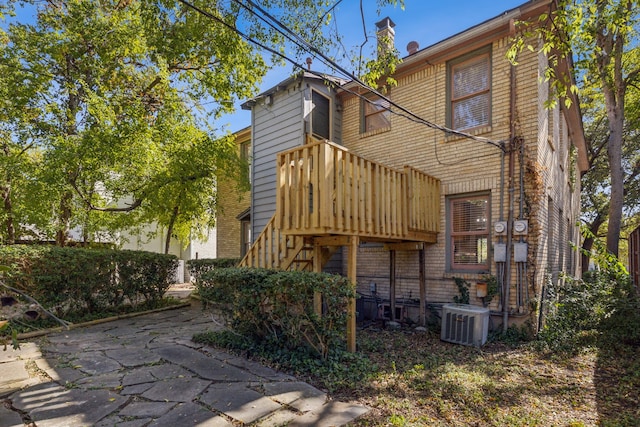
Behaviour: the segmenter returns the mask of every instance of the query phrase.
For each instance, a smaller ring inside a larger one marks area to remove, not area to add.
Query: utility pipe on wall
[[[511,259],[512,235],[514,215],[514,186],[515,164],[516,122],[516,80],[515,65],[510,65],[510,103],[509,107],[510,121],[509,153],[508,186],[508,204],[509,208],[507,222],[506,262],[505,271],[505,290],[503,310],[503,331],[507,332],[509,315],[510,301],[511,265]]]

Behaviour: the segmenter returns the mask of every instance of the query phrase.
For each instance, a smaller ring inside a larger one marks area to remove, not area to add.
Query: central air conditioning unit
[[[465,304],[444,304],[442,310],[442,319],[441,340],[453,343],[479,347],[485,344],[487,340],[490,310],[486,308]]]

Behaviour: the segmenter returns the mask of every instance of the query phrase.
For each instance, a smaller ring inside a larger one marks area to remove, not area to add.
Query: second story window
[[[246,166],[243,172],[243,177],[246,178],[249,183],[251,183],[251,156],[250,152],[251,148],[251,144],[249,140],[240,144],[240,155],[241,159]]]
[[[466,56],[448,64],[449,79],[448,90],[450,98],[449,113],[449,126],[456,130],[467,130],[489,125],[490,121],[491,105],[491,66],[489,52],[485,48],[482,52]]]
[[[313,107],[311,117],[311,123],[312,135],[319,138],[330,140],[330,99],[317,92],[312,90],[312,99]]]
[[[369,132],[381,129],[387,129],[391,127],[390,117],[391,113],[389,109],[389,102],[379,97],[372,97],[362,101],[362,126],[361,133]]]

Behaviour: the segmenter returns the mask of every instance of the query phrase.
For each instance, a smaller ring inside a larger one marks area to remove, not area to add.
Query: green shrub
[[[346,328],[348,299],[355,297],[355,288],[346,277],[321,273],[299,272],[281,272],[272,270],[245,268],[224,268],[210,271],[202,276],[201,281],[196,286],[203,299],[226,306],[224,312],[235,331],[246,336],[251,336],[258,340],[274,340],[286,351],[302,347],[309,348],[326,360],[331,350],[343,344]],[[323,306],[323,313],[320,317],[313,310],[314,293],[322,294]]]
[[[202,275],[214,269],[234,267],[239,263],[240,259],[236,258],[216,258],[214,259],[208,258],[196,259],[188,260],[186,264],[192,277],[194,277],[196,284]]]
[[[52,246],[20,245],[0,246],[0,264],[10,267],[4,277],[6,284],[21,290],[37,300],[46,308],[58,315],[63,315],[70,312],[85,311],[91,313],[116,307],[128,299],[133,305],[143,301],[157,301],[161,299],[172,282],[178,264],[176,256],[136,251],[122,251],[107,249],[65,248]]]
[[[177,258],[175,256],[141,251],[116,251],[117,262],[118,290],[134,305],[144,302],[155,302],[160,300],[173,282],[178,266]]]
[[[543,345],[555,350],[574,351],[586,346],[597,346],[609,350],[620,345],[640,346],[640,300],[632,284],[630,275],[622,263],[613,255],[609,253],[603,241],[592,234],[584,225],[581,229],[583,234],[594,239],[594,244],[589,256],[598,269],[584,274],[582,279],[567,277],[563,283],[548,283],[547,309],[545,311],[545,324],[538,337]]]
[[[594,271],[586,273],[582,279],[566,278],[564,285],[551,290],[554,300],[547,315],[544,326],[537,337],[546,345],[553,350],[572,351],[587,346],[626,344],[640,344],[640,303],[628,276],[625,278],[607,271]]]

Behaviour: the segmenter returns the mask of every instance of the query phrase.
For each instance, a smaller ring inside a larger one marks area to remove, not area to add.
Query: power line
[[[412,117],[418,122],[451,135],[452,134],[482,142],[486,142],[503,150],[503,144],[494,141],[486,138],[481,138],[462,132],[457,131],[431,122],[421,117],[404,107],[396,103],[378,91],[370,87],[356,76],[349,72],[329,58],[317,48],[309,43],[289,28],[252,0],[247,0],[248,3],[273,22],[280,28],[298,40],[302,45],[298,44],[299,47],[305,48],[318,55],[326,61],[331,64],[333,68],[339,71],[365,89],[370,91],[374,94],[395,107],[404,113],[406,118]],[[234,0],[235,2],[240,4],[240,0]]]
[[[360,79],[329,58],[317,48],[309,43],[252,0],[247,0],[250,5],[265,16],[262,17],[238,0],[233,0],[238,4],[280,33],[299,47],[317,55],[329,64],[331,68],[338,71],[361,87],[372,93],[400,111],[393,111],[390,107],[388,110],[392,113],[410,120],[440,131],[449,135],[455,135],[480,142],[487,143],[505,151],[505,143],[485,138],[479,137],[430,122],[395,102],[377,90],[369,86]],[[316,75],[329,83],[334,84],[325,75],[305,69],[305,67],[282,53],[252,38],[217,16],[200,8],[185,0],[179,0],[182,4],[219,23],[239,35],[246,40],[267,51],[283,59],[298,68]],[[341,89],[362,99],[366,102],[373,103],[371,100],[354,91],[342,87]],[[268,18],[273,24],[266,21],[264,17]]]

